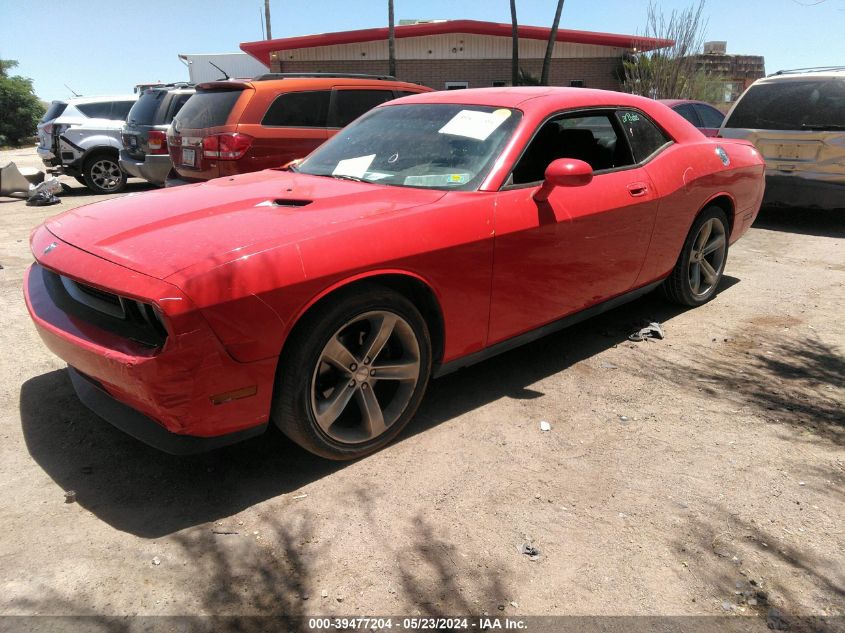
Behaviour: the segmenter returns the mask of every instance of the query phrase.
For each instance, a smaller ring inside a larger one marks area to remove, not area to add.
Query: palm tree
[[[555,16],[550,32],[543,64],[541,76],[541,85],[548,85],[548,80],[551,62],[552,54],[557,35],[558,28],[562,11],[564,0],[558,0]]]
[[[388,74],[392,76],[396,76],[395,38],[394,17],[394,4],[393,0],[388,0],[388,47],[389,67]]]
[[[519,49],[518,26],[515,0],[510,0],[510,7],[512,27],[512,79],[511,84],[514,86],[519,85],[519,80],[520,76],[519,69]]]

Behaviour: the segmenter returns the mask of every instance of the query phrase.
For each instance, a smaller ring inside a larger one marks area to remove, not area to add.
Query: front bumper
[[[81,402],[93,412],[127,434],[144,443],[164,452],[175,455],[186,455],[204,452],[260,435],[266,430],[267,423],[262,424],[229,434],[211,437],[200,437],[174,434],[168,431],[155,421],[114,398],[97,382],[69,366],[68,370],[74,390]]]
[[[138,159],[134,158],[125,150],[121,150],[119,157],[119,163],[121,168],[131,176],[143,179],[160,186],[163,186],[168,174],[172,167],[172,163],[169,155],[146,155],[145,159]]]
[[[199,312],[179,289],[165,282],[139,274],[91,255],[61,241],[42,227],[33,236],[33,252],[40,253],[52,243],[58,244],[27,270],[24,283],[26,305],[40,336],[50,350],[79,372],[96,381],[97,392],[78,388],[82,400],[98,414],[142,440],[164,449],[168,443],[155,439],[169,435],[212,438],[243,432],[232,441],[263,431],[268,421],[275,373],[276,358],[242,364],[231,358]],[[42,265],[56,273],[106,289],[119,287],[122,296],[147,301],[168,298],[162,307],[168,326],[168,337],[161,348],[152,348],[59,309],[49,292],[42,273]],[[126,409],[134,410],[132,428],[153,424],[161,429],[155,433],[127,430]],[[176,436],[174,444],[213,447],[214,443],[188,440]],[[122,406],[102,405],[104,396]],[[145,419],[145,424],[137,423],[138,415]],[[226,394],[237,394],[227,400]]]

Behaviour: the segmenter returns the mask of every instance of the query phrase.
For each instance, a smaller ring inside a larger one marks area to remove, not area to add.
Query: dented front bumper
[[[63,242],[42,226],[33,234],[32,245],[37,261],[27,271],[24,282],[26,305],[40,336],[51,351],[64,360],[96,388],[100,403],[103,395],[137,412],[169,434],[207,438],[239,433],[251,429],[261,432],[268,421],[276,364],[275,358],[248,363],[238,362],[230,356],[189,298],[172,284],[140,274],[92,255]],[[128,301],[140,301],[157,306],[167,329],[167,336],[159,347],[147,341],[140,342],[130,334],[63,309],[49,283],[52,275],[79,281],[96,290],[118,294]],[[80,393],[82,400],[103,417],[121,408],[94,406]],[[78,376],[73,380],[79,391]]]

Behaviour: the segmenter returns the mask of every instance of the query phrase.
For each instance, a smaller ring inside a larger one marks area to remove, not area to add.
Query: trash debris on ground
[[[61,184],[57,178],[53,177],[44,181],[37,185],[31,185],[29,189],[29,195],[26,202],[27,206],[47,206],[62,202],[56,195],[62,192],[62,188]]]
[[[661,324],[657,322],[649,322],[648,325],[629,335],[629,340],[637,342],[646,341],[653,339],[665,339],[665,334]]]
[[[308,497],[308,493],[304,493],[293,497],[293,499],[303,499]]]
[[[618,366],[610,362],[604,361],[600,362],[600,367],[603,369],[618,369]]]
[[[539,560],[541,555],[539,550],[528,542],[525,542],[518,548],[521,553],[527,556],[530,560],[535,561]]]
[[[238,531],[222,528],[212,528],[212,533],[220,535],[236,535],[240,533]]]
[[[545,421],[540,421],[540,430],[546,432],[551,430],[551,426],[549,422]]]
[[[77,499],[77,492],[73,490],[69,490],[64,492],[65,503],[74,503]]]
[[[789,628],[789,624],[780,611],[774,608],[770,608],[767,613],[766,622],[769,629],[776,630],[786,630]]]
[[[154,556],[152,560],[152,565],[157,566],[158,566],[161,564],[161,560],[158,556]]]
[[[16,197],[20,197],[20,194],[29,194],[34,186],[40,184],[44,179],[44,172],[39,170],[25,168],[20,170],[14,162],[10,162],[5,166],[0,168],[0,196]]]

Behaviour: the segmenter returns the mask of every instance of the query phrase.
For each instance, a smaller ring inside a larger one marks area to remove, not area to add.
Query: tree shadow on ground
[[[79,589],[69,595],[58,589],[37,587],[32,596],[14,601],[13,611],[55,614],[35,620],[39,630],[115,632],[132,630],[161,631],[182,630],[228,632],[285,630],[291,633],[314,631],[305,615],[343,613],[348,616],[369,617],[403,613],[445,617],[481,615],[486,609],[495,612],[505,599],[504,572],[498,568],[478,569],[474,563],[463,561],[438,528],[419,516],[400,529],[402,538],[384,541],[380,553],[386,553],[387,574],[400,580],[397,586],[362,613],[320,590],[332,581],[332,576],[320,576],[320,569],[333,563],[325,546],[311,544],[316,534],[316,518],[306,511],[295,510],[280,516],[260,516],[260,538],[242,530],[193,527],[171,537],[177,546],[160,566],[187,564],[195,580],[180,593],[168,596],[171,605],[194,616],[178,617],[161,616],[132,618],[97,615],[90,606],[102,601]],[[360,584],[347,586],[347,597],[356,595],[372,581],[361,577]],[[378,532],[379,527],[371,512],[365,510],[365,530]],[[357,498],[358,502],[369,503],[366,494]],[[141,583],[137,577],[128,582]]]
[[[829,210],[797,209],[791,208],[767,207],[762,209],[754,223],[752,228],[826,237],[845,237],[845,209]]]
[[[648,358],[643,359],[643,370],[681,389],[700,392],[710,397],[714,407],[729,403],[733,410],[754,414],[770,423],[797,431],[807,441],[831,442],[839,446],[845,446],[845,405],[843,401],[843,386],[845,382],[845,358],[840,350],[814,337],[793,333],[800,330],[778,331],[772,327],[756,327],[752,324],[739,336],[711,347],[703,346],[689,359],[677,362]]]
[[[30,454],[62,490],[76,490],[78,503],[115,528],[145,537],[158,537],[236,513],[259,502],[294,490],[343,468],[344,464],[320,459],[305,452],[272,428],[264,436],[200,456],[174,457],[145,446],[102,421],[84,407],[74,395],[65,369],[34,377],[21,385],[20,412],[24,437]],[[649,321],[668,321],[685,310],[652,294],[593,319],[433,382],[416,418],[402,434],[399,442],[501,397],[530,398],[540,395],[529,386],[626,340],[628,334]],[[720,292],[727,290],[738,281],[726,276]]]
[[[800,549],[784,541],[782,536],[763,526],[765,520],[746,520],[717,503],[706,503],[702,510],[689,518],[682,538],[674,540],[673,547],[679,560],[684,560],[690,574],[710,592],[710,598],[739,613],[759,616],[771,628],[806,633],[831,633],[842,630],[845,620],[841,614],[845,608],[845,576],[831,564],[830,558],[809,548]],[[799,595],[800,590],[812,592],[812,599]],[[812,603],[812,612],[807,611],[807,603]],[[828,600],[823,605],[821,596]],[[828,615],[822,617],[822,608]]]

